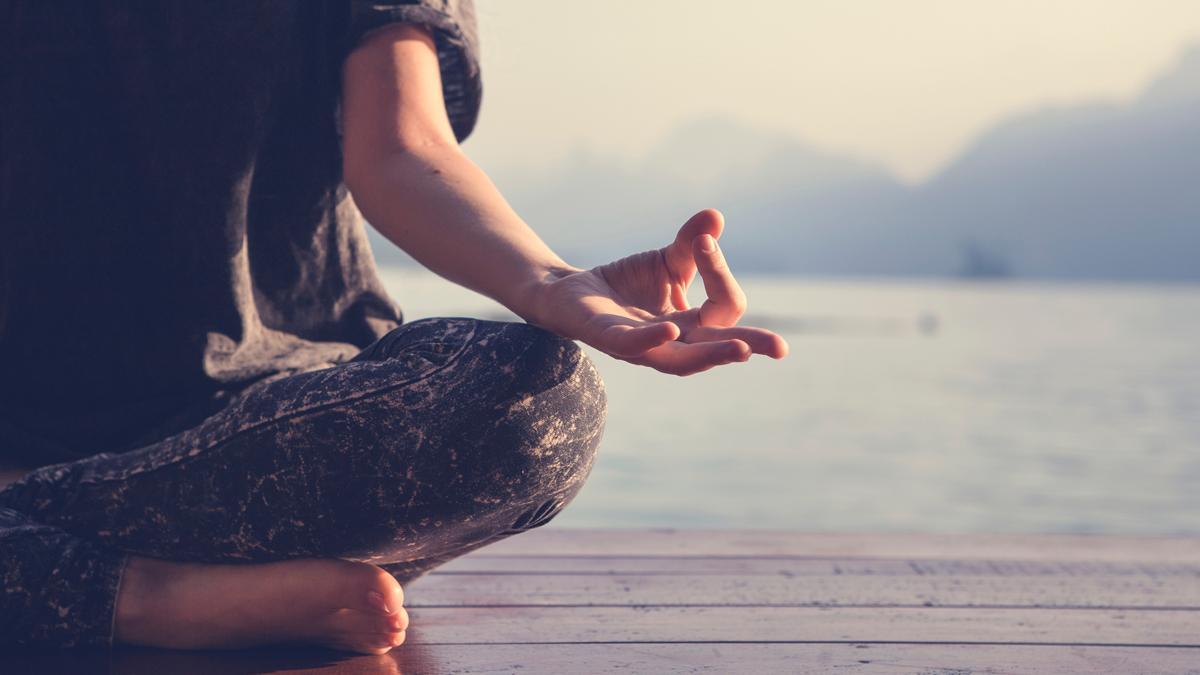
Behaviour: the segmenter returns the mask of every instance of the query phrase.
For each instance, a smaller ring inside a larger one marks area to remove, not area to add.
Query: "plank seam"
[[[1159,559],[1121,558],[1113,560],[1076,557],[1057,558],[1053,557],[1042,558],[972,557],[882,556],[848,555],[763,554],[583,554],[470,554],[469,559],[474,560],[593,559],[670,559],[693,560],[701,559],[724,560],[797,560],[828,561],[878,561],[907,562],[911,561],[937,563],[956,562],[1050,563],[1088,563],[1111,564],[1180,565],[1200,564],[1200,554],[1193,558],[1189,556],[1182,561],[1173,558],[1166,562]]]
[[[424,604],[406,603],[407,609],[492,609],[567,608],[580,609],[603,608],[631,608],[640,609],[663,608],[799,608],[822,609],[913,609],[928,610],[951,609],[1041,610],[1130,611],[1200,612],[1200,606],[1141,606],[1051,605],[953,604],[877,604],[771,603],[729,604],[711,603],[647,603],[627,604],[607,603],[585,604],[574,603],[570,604]]]
[[[879,572],[863,573],[847,572],[843,570],[824,573],[798,573],[783,571],[701,571],[681,570],[669,571],[657,570],[603,571],[537,570],[450,570],[438,572],[431,572],[430,576],[670,576],[717,576],[814,578],[839,576],[846,577],[886,577],[909,578],[918,577],[943,578],[1002,578],[1006,579],[1021,578],[1124,578],[1129,577],[1159,579],[1172,578],[1200,579],[1200,572],[1140,572],[1062,573],[1035,573],[1023,574],[1001,573],[931,573]]]
[[[1140,643],[1053,642],[948,641],[855,640],[638,640],[622,641],[598,640],[594,641],[541,641],[519,642],[434,642],[412,641],[408,646],[483,646],[506,645],[582,645],[599,644],[622,645],[647,644],[687,644],[708,645],[731,644],[790,644],[813,645],[911,645],[1049,647],[1133,648],[1142,649],[1200,649],[1200,644]]]

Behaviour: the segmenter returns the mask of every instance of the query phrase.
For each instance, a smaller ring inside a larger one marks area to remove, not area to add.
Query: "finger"
[[[715,238],[719,238],[724,228],[724,220],[722,214],[714,209],[705,209],[692,216],[679,230],[673,243],[664,249],[664,254],[669,270],[678,282],[690,282],[696,270],[696,265],[692,251],[693,239],[703,234],[708,234]]]
[[[708,297],[701,307],[700,314],[700,325],[705,326],[733,326],[740,319],[746,308],[746,296],[734,278],[717,243],[716,239],[706,233],[695,238],[693,245],[695,259]]]
[[[625,324],[616,324],[602,330],[592,346],[615,356],[637,356],[662,345],[676,340],[680,335],[680,328],[671,322],[659,322],[641,326],[633,326]]]
[[[719,365],[746,361],[752,353],[749,345],[737,339],[714,342],[689,343],[677,342],[666,343],[647,352],[632,362],[649,366],[666,373],[684,376],[704,371]]]
[[[762,328],[737,326],[731,327],[714,327],[702,326],[688,331],[682,338],[685,342],[692,343],[738,339],[748,344],[753,353],[765,355],[777,359],[783,358],[789,352],[789,347],[786,341],[779,335]]]

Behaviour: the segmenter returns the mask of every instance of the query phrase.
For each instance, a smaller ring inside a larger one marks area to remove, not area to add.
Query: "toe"
[[[377,624],[381,633],[389,634],[406,631],[408,624],[408,619],[407,612],[402,609],[395,614],[384,617]]]
[[[325,640],[318,641],[323,645],[337,650],[353,652],[364,654],[373,654],[377,655],[386,653],[392,648],[390,636],[385,634],[342,634],[344,635],[328,636]]]
[[[408,613],[405,609],[401,607],[398,612],[388,617],[388,625],[391,630],[401,632],[405,631],[409,625],[410,622]]]
[[[365,635],[355,636],[349,639],[350,647],[353,651],[372,654],[384,654],[392,649],[401,645],[405,640],[406,635],[404,631],[378,635]]]
[[[349,582],[350,588],[346,588],[348,606],[359,610],[384,614],[396,614],[403,608],[404,596],[401,586],[391,574],[374,565],[358,564]]]
[[[398,612],[388,615],[383,615],[377,612],[367,612],[350,609],[343,609],[332,614],[327,628],[329,632],[336,634],[367,635],[386,635],[402,631],[407,628],[408,620],[407,612],[402,609]]]

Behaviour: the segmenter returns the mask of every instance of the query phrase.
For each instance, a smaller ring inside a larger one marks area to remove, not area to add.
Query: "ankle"
[[[167,589],[172,563],[139,557],[131,557],[125,569],[115,604],[114,641],[133,644],[143,643],[147,633],[161,618],[155,610],[156,602],[161,600]]]

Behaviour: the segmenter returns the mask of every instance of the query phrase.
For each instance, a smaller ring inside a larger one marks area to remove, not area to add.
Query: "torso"
[[[360,215],[341,183],[339,140],[335,123],[341,54],[337,35],[346,19],[317,2],[148,2],[135,12],[121,3],[84,3],[68,13],[36,0],[3,3],[4,66],[0,149],[0,456],[59,461],[126,446],[157,424],[209,404],[213,397],[277,373],[310,369],[344,360],[400,322],[400,314],[376,276]]]

